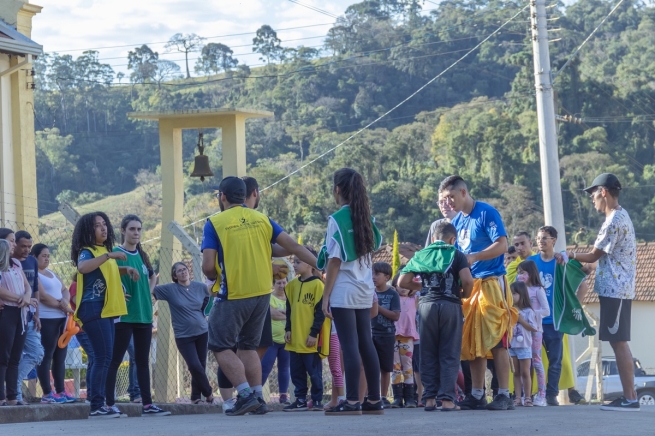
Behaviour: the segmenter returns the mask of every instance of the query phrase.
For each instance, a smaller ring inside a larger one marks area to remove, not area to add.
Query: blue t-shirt
[[[543,261],[540,254],[532,255],[527,259],[535,262],[538,270],[541,282],[545,290],[546,295],[550,311],[550,315],[542,319],[542,324],[553,324],[553,320],[552,316],[553,310],[553,287],[555,274],[556,262],[555,258],[547,262]]]
[[[83,274],[83,282],[84,286],[81,303],[88,302],[104,302],[107,285],[100,268],[97,268],[89,273]],[[85,249],[80,252],[78,259],[78,264],[86,260],[95,258],[90,250]]]
[[[494,207],[486,203],[477,200],[473,209],[467,217],[460,211],[452,221],[458,233],[456,247],[465,254],[477,253],[486,249],[500,238],[507,236],[500,214]],[[505,275],[506,271],[504,265],[504,254],[494,259],[474,262],[471,266],[471,271],[473,278],[482,278]]]

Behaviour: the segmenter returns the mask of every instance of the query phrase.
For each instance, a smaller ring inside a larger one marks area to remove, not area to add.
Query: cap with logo
[[[225,195],[230,202],[235,204],[244,202],[246,198],[246,184],[241,178],[233,176],[229,176],[224,178],[216,189]]]
[[[603,173],[595,178],[590,186],[583,190],[591,194],[591,191],[598,187],[603,187],[607,189],[622,189],[621,184],[618,179],[614,174],[608,173]]]

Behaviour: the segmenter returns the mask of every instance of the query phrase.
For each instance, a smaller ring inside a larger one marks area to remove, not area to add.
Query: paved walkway
[[[400,409],[388,410],[381,416],[329,417],[317,412],[300,412],[292,413],[274,412],[261,416],[228,417],[224,415],[195,415],[160,417],[113,419],[97,419],[16,424],[0,425],[0,433],[13,436],[55,435],[70,436],[125,436],[206,435],[246,434],[261,435],[329,435],[333,436],[372,435],[388,436],[425,434],[472,435],[483,435],[487,434],[516,436],[533,435],[584,435],[655,434],[655,407],[644,407],[637,413],[602,412],[597,406],[562,406],[555,407],[526,409],[522,408],[507,412],[473,411],[447,413],[443,412],[426,413],[422,409],[406,410]]]

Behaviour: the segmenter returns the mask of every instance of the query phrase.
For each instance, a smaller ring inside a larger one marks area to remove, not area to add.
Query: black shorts
[[[261,339],[257,348],[267,348],[273,346],[272,331],[272,326],[270,308],[266,313],[266,317],[261,335]]]
[[[420,373],[420,342],[414,344],[414,348],[412,357],[412,361],[413,369],[414,373]]]
[[[623,299],[599,296],[600,306],[599,338],[601,341],[616,342],[626,342],[630,341],[631,322],[631,306],[632,300],[628,299]]]
[[[215,301],[208,318],[209,350],[216,352],[222,352],[236,347],[240,350],[255,350],[260,342],[266,317],[266,313],[270,313],[270,293],[261,296],[232,300]]]
[[[380,371],[389,373],[393,372],[394,349],[395,343],[395,336],[372,336],[373,342],[379,359]]]

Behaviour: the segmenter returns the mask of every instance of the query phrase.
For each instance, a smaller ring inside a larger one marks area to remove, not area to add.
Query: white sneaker
[[[222,408],[223,412],[224,412],[233,408],[236,402],[236,398],[232,398],[228,400],[227,400],[222,403]]]
[[[547,405],[545,398],[538,396],[540,395],[535,395],[533,402],[534,407],[535,406],[542,407],[546,407]]]
[[[120,410],[117,406],[113,405],[114,406],[106,406],[115,413],[119,414],[119,417],[122,418],[127,418],[128,416],[128,415],[120,411]]]

